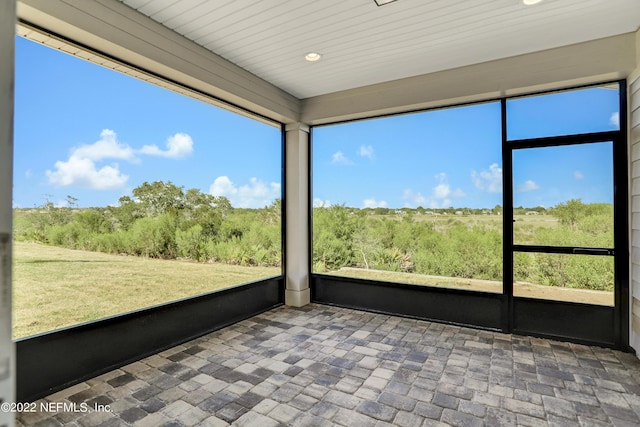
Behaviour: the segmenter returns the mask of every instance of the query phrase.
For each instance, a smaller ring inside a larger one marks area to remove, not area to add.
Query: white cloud
[[[380,207],[384,208],[388,207],[388,205],[386,201],[382,200],[378,201],[373,198],[368,198],[370,199],[365,199],[363,202],[363,207],[366,208],[375,208]]]
[[[366,145],[361,145],[359,149],[358,154],[359,156],[368,158],[373,161],[374,155],[374,150],[372,146],[370,145],[364,146]]]
[[[276,199],[281,197],[281,187],[280,183],[271,182],[267,184],[254,177],[250,179],[249,185],[238,186],[232,182],[228,176],[221,176],[216,178],[210,187],[209,192],[215,196],[223,196],[228,198],[234,207],[249,208],[261,208],[269,205]]]
[[[117,163],[98,167],[95,162],[108,158],[136,161],[134,150],[126,144],[118,143],[116,132],[105,128],[100,135],[101,139],[92,144],[84,145],[73,149],[67,161],[58,161],[54,163],[55,171],[47,170],[46,174],[50,184],[57,186],[75,186],[98,190],[106,190],[120,187],[126,183],[128,176],[121,173]]]
[[[580,171],[574,171],[573,175],[574,179],[579,180],[581,180],[585,178],[583,173]]]
[[[100,139],[92,144],[86,144],[72,149],[68,160],[54,162],[55,170],[47,170],[46,174],[50,184],[57,186],[74,186],[98,190],[108,190],[122,187],[128,181],[128,175],[121,172],[117,163],[99,166],[97,163],[107,159],[115,159],[124,160],[134,163],[140,162],[135,154],[143,154],[161,156],[171,158],[185,157],[193,152],[193,142],[190,136],[182,133],[178,133],[168,138],[166,150],[161,150],[155,145],[146,145],[137,150],[127,144],[119,142],[115,130],[105,129],[100,132]],[[31,171],[27,170],[27,177],[31,176]]]
[[[404,207],[415,207],[419,206],[431,208],[444,208],[452,206],[452,198],[459,198],[467,196],[459,187],[453,191],[447,181],[447,175],[444,173],[439,173],[433,177],[440,182],[433,188],[429,197],[425,196],[420,192],[415,192],[411,189],[405,189],[402,197],[406,202]]]
[[[50,183],[57,186],[75,186],[92,189],[103,190],[118,188],[125,184],[129,177],[121,173],[119,169],[118,164],[108,165],[98,169],[93,160],[72,155],[67,161],[57,161],[55,164],[55,171],[46,170],[46,174]]]
[[[100,135],[101,139],[90,145],[83,145],[73,150],[71,155],[84,159],[88,159],[93,161],[97,161],[109,158],[113,159],[134,160],[135,156],[134,150],[129,145],[118,142],[116,133],[112,130],[108,129],[104,129]]]
[[[484,190],[490,193],[502,193],[502,170],[496,162],[490,165],[488,170],[484,170],[478,173],[474,169],[471,173],[472,182],[474,183],[475,187],[481,190]]]
[[[217,196],[222,196],[229,197],[233,195],[237,194],[237,189],[231,180],[226,176],[221,176],[216,178],[210,187],[210,194]]]
[[[521,184],[518,188],[518,192],[527,192],[539,189],[539,185],[532,180],[528,180]]]
[[[328,200],[323,200],[319,198],[314,198],[313,201],[313,207],[329,207],[332,205],[330,201]]]
[[[140,153],[154,156],[158,156],[170,158],[183,158],[192,154],[193,150],[193,140],[188,134],[180,133],[176,133],[176,134],[168,138],[166,144],[167,149],[165,150],[160,149],[157,145],[145,145],[140,149]]]
[[[619,112],[613,112],[610,117],[610,119],[609,121],[611,125],[618,127],[620,126],[620,116]]]
[[[25,172],[25,177],[27,178],[31,178],[33,175],[32,171],[30,170],[32,169],[27,169]]]
[[[438,199],[443,199],[447,197],[451,192],[450,187],[448,184],[444,183],[439,183],[433,190],[433,196]]]
[[[417,193],[410,189],[406,189],[403,193],[403,199],[408,201],[409,206],[405,207],[412,207],[423,206],[428,203],[428,199],[419,192]]]
[[[445,173],[440,173],[434,176],[440,182],[437,186],[433,188],[433,197],[437,199],[445,199],[450,196],[455,197],[463,197],[467,195],[460,189],[451,190],[451,188],[447,181],[447,177]]]
[[[331,163],[334,164],[338,164],[349,165],[353,163],[350,159],[345,156],[340,150],[332,155],[332,159]]]

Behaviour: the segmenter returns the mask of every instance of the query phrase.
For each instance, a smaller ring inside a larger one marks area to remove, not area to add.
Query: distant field
[[[281,269],[273,267],[249,267],[219,264],[208,264],[171,260],[146,259],[141,257],[112,255],[101,253],[68,249],[32,243],[14,242],[13,338],[24,337],[80,323],[94,320],[245,283],[280,274]]]
[[[498,229],[502,230],[502,215],[430,215],[418,215],[414,216],[414,220],[420,222],[430,222],[435,225],[444,224],[454,220],[460,221],[468,225],[472,226],[476,225],[481,226],[492,226]],[[553,227],[557,226],[559,222],[557,218],[551,215],[545,214],[537,215],[514,215],[515,225],[516,229],[524,225],[532,226]]]

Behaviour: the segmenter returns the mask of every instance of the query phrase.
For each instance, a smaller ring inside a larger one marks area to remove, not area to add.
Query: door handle
[[[615,255],[615,253],[614,249],[610,249],[590,248],[573,248],[573,254],[594,255],[607,255],[611,256]]]

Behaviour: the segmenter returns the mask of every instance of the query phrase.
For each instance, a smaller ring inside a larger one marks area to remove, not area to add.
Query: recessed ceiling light
[[[538,3],[542,1],[543,0],[523,0],[523,3],[526,5],[533,5]]]
[[[314,62],[319,60],[321,57],[322,56],[318,53],[316,52],[310,52],[305,55],[305,59],[310,62]]]

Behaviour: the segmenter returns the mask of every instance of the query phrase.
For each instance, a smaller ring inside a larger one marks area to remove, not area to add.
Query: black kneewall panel
[[[514,332],[517,333],[543,336],[566,340],[582,342],[590,344],[614,346],[614,323],[615,311],[613,307],[592,305],[555,301],[520,298],[514,298]]]
[[[17,401],[25,402],[32,401],[108,371],[268,310],[284,303],[284,279],[280,277],[232,288],[151,308],[20,340],[16,342]]]
[[[501,328],[502,295],[422,286],[370,281],[325,275],[312,275],[312,302],[328,304],[411,317],[466,325],[477,327],[497,329]]]

